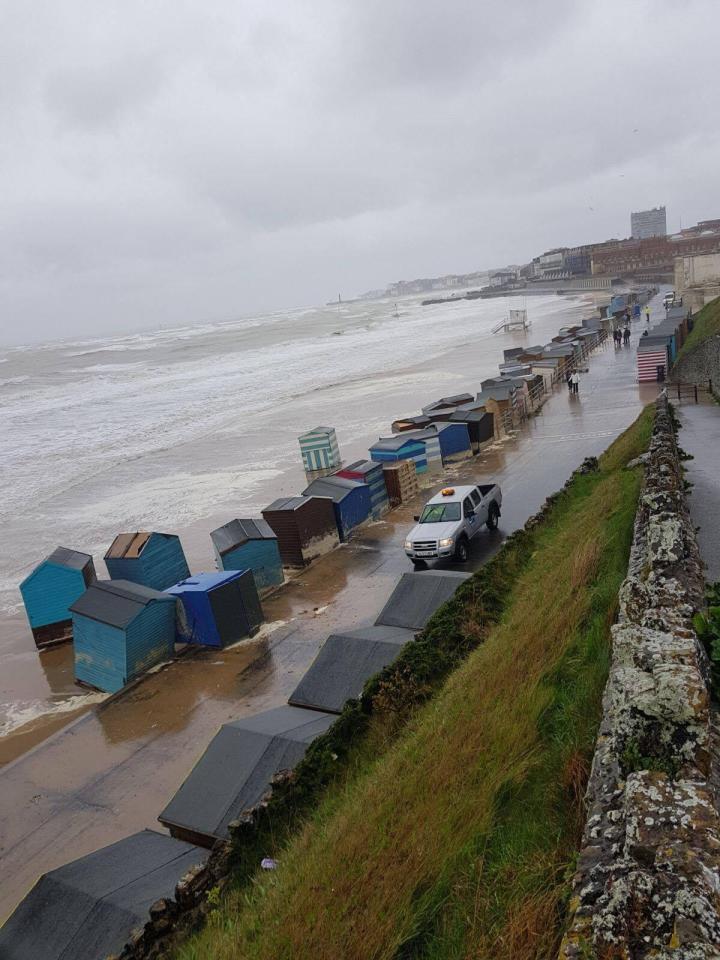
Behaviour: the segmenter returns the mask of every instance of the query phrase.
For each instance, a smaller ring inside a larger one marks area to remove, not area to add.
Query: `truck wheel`
[[[414,569],[418,570],[419,569],[425,569],[427,565],[425,561],[418,559],[412,559],[411,561],[413,565]]]
[[[468,558],[468,544],[467,539],[461,538],[456,545],[454,557],[455,560],[460,563],[465,563]]]
[[[498,525],[499,511],[497,506],[494,502],[489,509],[488,517],[486,524],[488,530],[495,530]]]

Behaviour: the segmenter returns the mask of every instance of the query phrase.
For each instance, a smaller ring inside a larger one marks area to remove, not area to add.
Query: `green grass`
[[[367,719],[362,736],[345,755],[343,774],[330,781],[318,803],[272,851],[281,862],[278,871],[249,878],[248,859],[241,861],[238,886],[227,894],[206,927],[177,952],[178,960],[228,960],[232,958],[384,958],[398,960],[466,958],[542,958],[555,956],[563,927],[568,887],[584,815],[582,797],[594,743],[609,660],[609,628],[615,616],[618,587],[625,574],[640,480],[639,472],[621,468],[647,446],[652,416],[648,410],[601,458],[598,472],[577,476],[557,500],[543,524],[512,542],[502,563],[514,556],[514,575],[491,618],[470,588],[435,621],[434,630],[468,638],[468,654],[451,658],[456,667],[438,689],[430,672],[424,690],[411,669],[412,689],[397,702],[415,704],[398,722],[391,710],[381,709]],[[376,692],[394,702],[380,682]]]
[[[678,353],[678,358],[688,353],[708,338],[720,334],[720,296],[707,304],[695,315],[693,328]]]

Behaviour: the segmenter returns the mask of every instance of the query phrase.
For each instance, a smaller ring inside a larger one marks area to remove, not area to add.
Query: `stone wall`
[[[646,477],[638,507],[628,573],[619,593],[619,621],[613,628],[612,663],[603,701],[603,714],[587,792],[587,820],[570,903],[571,923],[560,952],[561,960],[645,960],[693,960],[720,956],[720,820],[714,787],[716,767],[706,655],[692,627],[692,614],[703,603],[704,575],[693,526],[686,507],[683,478],[667,398],[658,398],[653,435],[645,461]]]
[[[692,383],[704,386],[711,380],[713,385],[713,391],[716,395],[720,394],[720,336],[713,336],[702,342],[694,348],[680,357],[672,367],[670,375],[671,381],[677,382]]]

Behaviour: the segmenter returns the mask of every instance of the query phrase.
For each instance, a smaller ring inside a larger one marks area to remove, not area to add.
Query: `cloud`
[[[690,2],[557,0],[551,4],[415,0],[317,0],[311,5],[220,0],[208,7],[186,0],[125,0],[21,3],[9,0],[0,37],[0,297],[1,337],[12,340],[173,323],[323,301],[340,290],[346,295],[399,278],[517,263],[550,246],[626,235],[630,209],[666,202],[671,226],[719,214],[713,206],[720,144],[714,67],[720,12],[712,0]]]

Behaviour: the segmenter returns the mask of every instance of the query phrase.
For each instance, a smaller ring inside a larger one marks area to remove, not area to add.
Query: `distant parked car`
[[[469,543],[485,524],[490,531],[496,528],[501,514],[502,494],[498,484],[485,484],[477,486],[462,486],[445,488],[428,502],[420,515],[415,517],[417,524],[409,533],[404,544],[406,554],[415,566],[421,566],[429,559],[453,557],[457,562],[464,562],[468,559]]]

